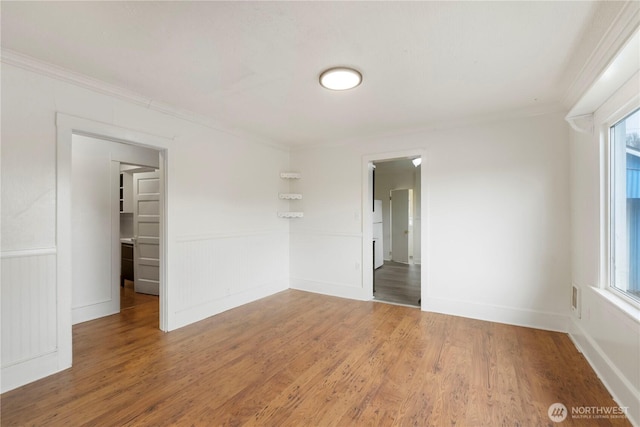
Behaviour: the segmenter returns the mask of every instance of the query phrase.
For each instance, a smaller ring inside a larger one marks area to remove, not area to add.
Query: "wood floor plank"
[[[370,425],[391,425],[398,415],[399,410],[406,397],[406,387],[415,375],[416,369],[416,355],[420,354],[420,349],[424,343],[418,339],[419,321],[418,311],[415,311],[416,316],[410,315],[403,318],[404,322],[400,324],[386,342],[372,372],[369,376],[362,394],[364,396],[357,406],[353,407],[351,411],[345,415],[341,421],[341,425],[348,424],[350,420]],[[396,308],[393,310],[405,310],[402,308]]]
[[[251,303],[170,333],[159,332],[157,299],[126,310],[120,314],[74,326],[74,367],[2,395],[1,426],[75,426],[84,425],[119,426],[212,426],[388,425],[393,426],[538,426],[553,425],[547,415],[549,405],[558,401],[571,406],[616,406],[601,382],[565,334],[529,329],[419,311],[414,308],[371,302],[354,301],[291,290]],[[591,425],[630,425],[626,419],[597,419]],[[584,425],[584,420],[566,419],[563,425]]]
[[[383,329],[388,328],[387,321],[392,320],[390,315],[393,308],[387,305],[378,305],[371,310],[377,314],[371,320],[366,317],[361,318],[361,322],[344,337],[341,348],[336,349],[336,353],[324,355],[313,368],[301,374],[270,406],[270,410],[260,414],[256,419],[256,425],[307,425],[315,420],[314,416],[319,416],[321,412],[332,406],[337,400],[331,398],[332,386],[340,374],[349,372],[351,366],[355,365],[365,354],[369,354],[376,349],[370,344],[376,341],[376,337]],[[326,405],[317,405],[321,401]]]

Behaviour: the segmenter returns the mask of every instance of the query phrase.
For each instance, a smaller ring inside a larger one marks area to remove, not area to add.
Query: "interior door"
[[[133,180],[134,212],[133,216],[134,234],[134,288],[136,292],[150,294],[159,295],[159,237],[160,215],[160,188],[159,171],[152,172],[134,173]]]
[[[391,259],[396,262],[405,263],[409,263],[409,190],[406,189],[402,190],[391,190]]]

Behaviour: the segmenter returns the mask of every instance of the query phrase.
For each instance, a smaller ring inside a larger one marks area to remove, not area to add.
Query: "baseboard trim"
[[[289,288],[287,280],[279,280],[268,284],[239,293],[215,300],[206,302],[197,306],[183,309],[176,311],[172,317],[172,321],[167,330],[171,331],[186,326],[207,318],[223,312],[240,306],[272,295],[285,290]]]
[[[583,355],[612,396],[615,401],[622,407],[628,407],[627,417],[633,426],[640,426],[640,406],[636,397],[640,395],[640,391],[635,388],[611,361],[601,348],[584,330],[575,320],[571,319],[570,328],[568,335],[578,350]]]
[[[290,280],[290,288],[293,289],[315,293],[325,295],[357,300],[371,300],[373,295],[367,295],[367,292],[361,287],[357,287],[347,284],[317,281],[292,277]]]
[[[59,361],[59,352],[55,350],[52,352],[40,355],[24,361],[1,368],[1,379],[0,392],[4,393],[61,371],[71,366],[60,366]]]
[[[569,314],[566,315],[518,308],[492,305],[451,299],[425,297],[422,301],[422,307],[423,311],[427,311],[493,322],[559,332],[567,332],[569,318]]]
[[[112,298],[107,300],[101,301],[83,306],[72,308],[71,317],[72,325],[78,324],[115,314],[120,313],[120,308],[115,306]]]

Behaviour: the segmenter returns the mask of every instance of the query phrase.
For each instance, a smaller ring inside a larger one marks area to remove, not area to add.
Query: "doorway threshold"
[[[413,308],[421,308],[420,305],[415,304],[417,305],[403,303],[390,301],[375,298],[375,295],[372,300],[373,302],[382,303],[393,305],[408,307]]]

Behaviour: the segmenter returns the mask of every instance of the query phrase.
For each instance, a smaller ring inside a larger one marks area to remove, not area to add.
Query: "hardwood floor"
[[[134,292],[134,281],[124,280],[124,286],[121,287],[120,302],[120,306],[121,310],[124,310],[132,308],[138,305],[146,304],[148,302],[152,302],[157,301],[158,297],[156,296],[139,293]]]
[[[68,370],[2,395],[1,426],[165,426],[304,426],[399,425],[432,426],[554,426],[546,414],[550,404],[561,401],[568,408],[580,406],[616,406],[601,382],[565,334],[536,330],[431,313],[401,306],[349,300],[289,290],[169,333],[158,331],[158,299],[111,316],[74,326],[74,367]],[[568,417],[561,425],[630,425],[625,419],[598,419],[588,423]]]
[[[419,301],[421,297],[420,275],[421,271],[421,266],[416,264],[404,264],[391,261],[385,261],[382,267],[375,270],[375,288],[374,299],[382,301],[419,307]]]

